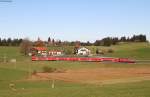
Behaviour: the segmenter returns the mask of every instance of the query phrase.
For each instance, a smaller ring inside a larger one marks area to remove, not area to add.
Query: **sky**
[[[9,37],[14,38],[28,38],[32,40],[36,40],[39,36],[42,40],[46,40],[49,36],[52,38],[59,39],[64,41],[68,40],[69,41],[74,41],[78,40],[83,41],[89,41],[93,42],[98,39],[101,39],[105,37],[118,37],[125,36],[130,37],[135,34],[142,34],[146,35],[148,40],[150,40],[150,0],[12,0],[12,2],[0,2],[0,38],[7,38]]]

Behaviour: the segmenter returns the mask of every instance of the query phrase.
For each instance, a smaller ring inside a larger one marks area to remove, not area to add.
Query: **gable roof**
[[[81,47],[77,50],[88,50],[90,49],[83,47]]]
[[[51,51],[47,51],[50,52],[63,52],[59,50],[49,50]]]
[[[44,51],[48,49],[45,47],[33,47],[33,49],[40,51]]]

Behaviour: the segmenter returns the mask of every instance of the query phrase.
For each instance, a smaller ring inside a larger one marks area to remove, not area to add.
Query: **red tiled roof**
[[[48,49],[45,47],[35,47],[32,49],[35,49],[39,51],[44,51]]]
[[[63,52],[58,50],[54,50],[52,51],[47,51],[50,52]]]

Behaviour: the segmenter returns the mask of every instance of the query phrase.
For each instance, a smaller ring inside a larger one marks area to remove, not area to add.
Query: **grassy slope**
[[[126,57],[130,58],[139,59],[150,59],[150,44],[140,43],[131,43],[127,44],[123,44],[118,46],[118,48],[113,48],[116,49],[116,53],[112,54],[109,55],[113,56]]]
[[[17,81],[21,79],[27,78],[29,70],[30,71],[37,70],[41,71],[43,66],[48,66],[58,68],[68,69],[89,68],[113,67],[120,68],[128,68],[133,67],[137,68],[150,66],[149,64],[117,64],[115,63],[111,64],[107,63],[85,62],[59,62],[55,61],[51,62],[32,62],[26,57],[21,56],[19,52],[18,53],[19,48],[15,47],[0,47],[0,56],[1,60],[3,60],[3,56],[6,55],[8,59],[15,58],[17,59],[17,63],[6,63],[0,62],[0,97],[12,97],[65,97],[150,97],[150,92],[149,94],[150,86],[150,81],[146,81],[134,83],[129,83],[109,85],[98,86],[96,85],[88,85],[72,83],[68,83],[60,81],[56,81],[55,84],[56,84],[56,88],[55,89],[51,89],[51,82],[49,81]],[[111,48],[115,50],[115,53],[110,54],[106,54],[105,56],[126,57],[132,57],[138,59],[150,59],[150,45],[143,43],[138,43],[134,44],[130,43],[131,44],[123,44],[115,46],[109,47],[98,47],[102,49],[107,49]],[[17,91],[12,91],[9,87],[9,83],[11,83],[12,82],[16,84]],[[93,52],[97,47],[92,46],[94,47],[89,47]]]
[[[98,46],[99,47],[94,46],[90,47],[92,46],[88,47],[88,48],[92,50],[93,53],[95,53],[94,50],[95,52],[97,48],[101,50],[105,50],[112,49],[114,50],[114,53],[107,53],[103,56],[114,57],[121,57],[125,58],[140,59],[145,59],[150,60],[150,44],[146,43],[121,43],[118,45],[108,47]]]
[[[138,59],[150,59],[150,44],[146,43],[121,43],[121,44],[113,46],[108,47],[100,46],[87,46],[87,48],[89,48],[92,52],[92,54],[95,54],[97,48],[101,50],[105,50],[112,49],[114,50],[114,53],[107,53],[103,56],[119,57],[126,57]],[[19,48],[17,47],[0,47],[0,58],[3,58],[5,56],[8,58],[17,58],[19,60],[24,59],[24,57],[20,55]],[[52,47],[48,49],[55,50],[68,50],[73,52],[73,46],[69,46],[65,47]]]

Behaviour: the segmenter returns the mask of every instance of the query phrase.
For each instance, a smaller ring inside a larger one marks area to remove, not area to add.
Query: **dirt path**
[[[109,84],[123,82],[132,82],[146,80],[150,80],[150,68],[100,68],[96,69],[88,69],[72,70],[67,70],[66,72],[62,73],[37,73],[37,75],[33,75],[31,79],[36,80],[46,80],[50,79],[61,80],[68,82],[75,82],[84,83],[105,84]]]

